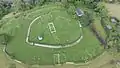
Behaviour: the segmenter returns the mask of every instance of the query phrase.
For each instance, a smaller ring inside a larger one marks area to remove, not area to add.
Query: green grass
[[[86,59],[90,60],[97,56],[98,55],[102,53],[102,47],[101,47],[99,42],[91,31],[86,27],[81,30],[83,30],[82,33],[84,37],[83,38],[80,43],[72,47],[59,49],[53,49],[41,47],[33,46],[28,45],[25,41],[28,28],[28,27],[32,20],[33,20],[38,16],[44,14],[46,12],[50,12],[47,10],[53,10],[51,7],[55,7],[56,5],[49,5],[44,7],[49,8],[51,8],[52,9],[46,9],[44,8],[39,11],[37,9],[33,9],[33,12],[35,12],[35,13],[27,13],[31,15],[27,16],[30,18],[26,18],[21,15],[21,16],[17,18],[12,20],[12,24],[11,22],[7,22],[12,26],[6,25],[6,27],[11,27],[17,25],[16,23],[20,24],[19,26],[21,27],[17,28],[16,27],[15,35],[12,40],[8,43],[7,50],[7,51],[10,55],[14,55],[15,57],[15,59],[19,60],[25,63],[32,64],[37,64],[35,63],[42,64],[53,64],[54,62],[53,54],[54,55],[59,53],[61,57],[59,58],[61,58],[60,62],[64,62],[68,61],[75,62],[85,62]],[[73,21],[69,22],[73,24],[68,25],[68,22],[66,20],[56,19],[53,18],[55,26],[57,26],[56,29],[57,33],[55,34],[58,36],[60,36],[60,39],[65,39],[67,38],[71,39],[72,38],[76,39],[80,33],[76,30],[74,30],[79,28],[77,27],[76,27],[78,24],[74,22],[78,22],[77,21],[73,19],[65,12],[64,12],[65,10],[61,8],[59,6],[60,10],[62,9],[63,10],[59,13],[52,12],[53,16],[59,15],[67,18]],[[38,25],[39,21],[38,19],[35,23],[37,24],[33,24],[32,28],[33,28],[35,35],[34,34],[31,36],[36,36],[40,33],[44,31],[46,27],[41,26],[43,25],[47,25],[47,20],[42,19],[44,20],[41,21],[45,22],[46,20],[46,23],[44,24]],[[48,39],[51,38],[51,35],[48,29],[47,29],[44,34],[44,35],[48,37],[43,38],[47,41],[44,42],[54,42],[56,41],[52,38],[53,39]],[[34,57],[40,57],[40,61],[39,62],[37,58],[35,60]],[[68,36],[60,34],[61,32],[67,34],[68,34]],[[53,9],[55,10],[58,10],[58,7],[56,8]],[[64,27],[64,28],[60,29],[63,25]],[[66,41],[62,40],[61,42],[65,42]],[[70,28],[68,31],[68,28],[67,27],[69,27]],[[7,28],[3,29],[6,30],[7,30]],[[36,12],[37,10],[39,12]],[[44,18],[47,19],[47,17]],[[72,26],[75,25],[77,25],[76,26]],[[62,36],[64,37],[62,38],[61,36]],[[12,25],[13,24],[14,24],[16,25]],[[38,30],[40,29],[41,31]],[[83,56],[83,60],[82,58]],[[63,30],[65,31],[62,31]],[[76,36],[73,36],[74,35]]]
[[[66,60],[71,62],[74,61],[77,63],[79,63],[81,60],[81,62],[85,62],[85,60],[87,60],[88,57],[88,60],[93,59],[94,56],[95,58],[97,54],[98,55],[103,52],[101,50],[103,49],[100,47],[100,43],[99,42],[93,34],[89,29],[90,28],[83,28],[83,33],[84,31],[83,35],[84,33],[84,38],[82,39],[80,43],[72,47],[64,49],[61,49],[61,52],[65,54],[67,58],[66,59]],[[80,59],[83,57],[84,59]],[[95,41],[92,41],[93,40]]]
[[[30,37],[30,41],[42,43],[49,44],[59,44],[57,43],[63,44],[70,43],[78,39],[81,35],[80,28],[78,24],[78,21],[75,20],[70,18],[70,15],[67,14],[67,12],[60,9],[58,10],[54,10],[48,13],[48,14],[46,13],[45,15],[41,15],[41,18],[34,22],[31,28]],[[48,24],[52,22],[53,23],[55,28],[56,32],[52,33],[49,28]],[[37,38],[37,36],[42,36],[45,38],[41,41],[40,42]]]

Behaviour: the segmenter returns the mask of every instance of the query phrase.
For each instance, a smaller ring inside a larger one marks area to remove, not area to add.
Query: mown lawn
[[[68,48],[62,50],[62,52],[65,52],[66,56],[67,59],[65,59],[71,62],[74,61],[77,63],[79,63],[81,60],[81,62],[85,62],[85,61],[93,59],[93,57],[96,57],[102,53],[102,47],[100,47],[100,43],[99,42],[88,27],[84,28],[83,29],[83,36],[84,36],[80,43],[72,47]]]
[[[41,15],[41,18],[40,18],[34,22],[31,28],[30,37],[30,41],[31,41],[39,43],[52,44],[61,44],[70,43],[78,39],[81,35],[80,29],[81,29],[79,26],[78,21],[75,20],[70,18],[70,15],[67,14],[67,12],[58,10],[55,11],[54,9],[54,11],[50,13],[51,12],[47,13],[49,14]],[[55,31],[57,32],[52,33],[49,28],[48,25],[49,23],[53,23],[55,28]],[[43,41],[42,39],[41,41],[36,38],[39,36],[43,37]]]

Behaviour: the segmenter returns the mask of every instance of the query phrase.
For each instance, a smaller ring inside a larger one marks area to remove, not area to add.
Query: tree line
[[[5,15],[9,13],[11,10],[11,4],[13,3],[2,1],[0,1],[0,19]]]
[[[41,6],[44,5],[45,3],[48,3],[48,2],[53,2],[54,4],[55,2],[61,2],[64,5],[65,8],[68,8],[70,5],[69,4],[77,5],[77,3],[81,2],[80,3],[82,3],[88,6],[89,8],[93,8],[93,9],[97,7],[97,3],[102,0],[10,0],[10,1],[9,0],[2,0],[0,1],[0,18],[2,18],[4,15],[8,14],[9,12],[13,10],[14,11],[14,10],[18,10],[18,11],[25,11],[25,10],[28,10],[34,8],[35,6]],[[13,8],[15,9],[13,10]],[[11,10],[12,7],[12,10]]]

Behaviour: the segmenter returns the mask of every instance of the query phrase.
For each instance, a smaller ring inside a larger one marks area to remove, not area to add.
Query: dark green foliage
[[[69,4],[67,0],[61,0],[61,2],[65,8],[69,8]]]
[[[24,0],[20,0],[18,4],[19,4],[18,10],[22,10],[23,11],[27,10],[30,6],[29,4],[26,4]]]
[[[101,17],[107,17],[108,13],[107,9],[105,7],[104,3],[100,3],[102,2],[98,3],[96,8],[93,10]]]
[[[89,23],[88,24],[89,26],[92,22],[93,24],[94,18],[94,13],[93,12],[88,10],[86,13],[87,18]]]
[[[9,13],[10,12],[11,4],[1,1],[0,2],[0,19],[5,15]]]
[[[75,9],[76,11],[75,6],[72,5],[70,6],[69,7],[67,10],[68,13],[72,15],[76,14],[75,13]]]
[[[14,37],[6,34],[1,34],[0,37],[0,44],[7,45],[7,43],[9,43],[12,39]]]
[[[30,0],[30,4],[34,6],[37,4],[37,0]]]
[[[120,52],[120,34],[118,29],[120,28],[118,28],[119,24],[119,20],[115,23],[110,22],[112,23],[112,30],[109,31],[109,37],[107,38],[108,42],[109,44],[110,42],[109,46],[111,47],[112,50],[112,48],[116,49],[117,52]],[[113,26],[113,24],[114,24],[114,25]]]
[[[99,32],[97,30],[94,24],[91,24],[91,28],[93,32],[101,43],[101,44],[105,46],[104,47],[105,49],[107,44],[105,39],[103,39]]]
[[[93,15],[94,17],[93,12],[90,11],[92,10],[86,10],[85,9],[84,14],[83,16],[79,18],[81,22],[84,27],[87,26],[89,26],[92,22],[93,24],[94,19]]]
[[[102,25],[108,37],[110,34],[110,30],[107,29],[106,26],[109,22],[110,24],[109,18],[105,17],[107,18],[104,17],[101,17],[101,21],[100,19],[101,23],[101,25]]]
[[[39,3],[38,3],[40,6],[44,4],[45,2],[45,0],[39,0]]]

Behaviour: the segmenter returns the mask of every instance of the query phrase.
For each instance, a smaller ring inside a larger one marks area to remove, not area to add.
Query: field
[[[6,31],[11,28],[12,32],[11,30],[10,34],[14,35],[14,36],[8,44],[6,49],[10,56],[13,58],[28,64],[44,64],[42,65],[56,64],[68,62],[73,62],[77,63],[82,62],[86,62],[93,59],[99,55],[103,52],[102,48],[100,45],[100,43],[96,38],[89,28],[90,27],[80,28],[79,26],[79,22],[68,14],[65,9],[60,6],[62,5],[48,4],[50,5],[45,5],[39,8],[36,8],[25,12],[20,14],[17,18],[12,17],[14,18],[7,19],[10,21],[6,23],[8,24],[3,25],[4,30],[6,30]],[[44,39],[41,40],[37,39],[38,36]],[[8,26],[12,26],[10,27],[8,29]],[[82,36],[82,40],[81,38]]]
[[[66,11],[62,11],[62,9],[60,10],[61,9],[56,9],[54,10],[53,10],[47,14],[47,12],[45,15],[41,15],[40,18],[39,18],[33,22],[33,23],[30,28],[31,28],[29,34],[29,40],[34,42],[47,44],[64,44],[62,45],[69,43],[71,43],[78,39],[81,35],[81,33],[80,29],[81,29],[78,24],[79,24],[78,21],[75,20],[70,18],[70,17],[67,13]],[[43,39],[44,40],[40,40],[36,37],[42,37]]]
[[[10,58],[6,56],[4,52],[3,54],[2,48],[4,47],[0,47],[1,48],[0,53],[0,65],[2,68],[6,68],[10,66],[10,64],[13,64],[13,62],[16,66],[16,68],[29,68],[27,67],[34,68],[69,68],[67,67],[72,68],[89,68],[87,67],[92,68],[117,68],[116,65],[111,64],[109,63],[111,59],[115,59],[107,52],[105,52],[105,53],[101,55],[97,58],[91,61],[91,63],[86,65],[87,64],[83,65],[77,65],[65,64],[61,66],[57,65],[56,66],[50,65],[39,65],[41,66],[37,65],[33,65],[31,66],[23,64],[18,64],[20,63],[14,62],[15,61],[8,59]],[[97,61],[97,65],[96,63]]]

